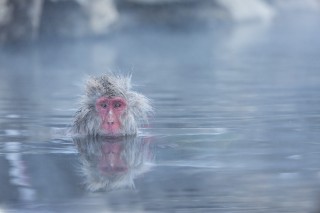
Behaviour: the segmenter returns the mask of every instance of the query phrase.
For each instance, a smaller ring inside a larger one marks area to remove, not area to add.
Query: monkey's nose
[[[111,126],[112,125],[114,125],[114,118],[112,110],[111,109],[108,113],[107,118],[107,124]]]
[[[109,125],[113,125],[114,123],[114,121],[112,120],[108,120],[107,123]]]
[[[107,124],[109,125],[113,125],[115,123],[113,118],[112,117],[108,117],[110,118],[107,118]]]
[[[112,111],[109,111],[108,116],[107,114],[107,119],[106,120],[108,125],[113,125],[114,124],[114,120]]]

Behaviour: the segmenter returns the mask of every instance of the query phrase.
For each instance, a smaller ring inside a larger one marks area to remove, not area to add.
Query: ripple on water
[[[5,155],[9,153],[16,153],[25,155],[32,154],[32,155],[36,154],[42,154],[40,155],[47,154],[76,154],[77,152],[75,147],[71,140],[70,141],[57,139],[56,140],[48,141],[44,141],[32,142],[28,141],[20,142],[16,142],[12,141],[8,142],[1,142],[0,145],[0,155]]]

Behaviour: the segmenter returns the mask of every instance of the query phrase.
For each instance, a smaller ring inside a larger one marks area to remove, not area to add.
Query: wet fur
[[[111,97],[118,96],[124,98],[127,102],[127,109],[120,118],[122,125],[119,136],[128,135],[136,135],[138,126],[142,122],[147,122],[148,116],[152,111],[149,101],[145,96],[131,90],[131,76],[121,76],[110,73],[99,77],[91,77],[87,80],[85,94],[81,100],[81,107],[76,113],[72,128],[72,132],[75,134],[86,135],[102,135],[104,134],[100,127],[102,122],[101,118],[98,115],[96,108],[96,100],[102,96]]]

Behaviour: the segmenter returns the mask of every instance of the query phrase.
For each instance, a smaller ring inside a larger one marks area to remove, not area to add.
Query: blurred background
[[[136,28],[137,26],[160,27],[166,27],[172,30],[177,30],[183,27],[188,27],[201,28],[209,26],[214,27],[215,23],[234,24],[241,24],[251,22],[270,22],[278,16],[288,12],[299,14],[303,12],[307,13],[319,11],[319,1],[315,0],[293,0],[289,1],[285,0],[246,0],[242,1],[236,0],[203,0],[199,1],[191,0],[91,0],[0,0],[1,9],[0,14],[0,41],[3,43],[23,41],[35,41],[48,38],[67,38],[102,37],[120,30]]]
[[[15,212],[217,212],[307,212],[318,213],[320,209],[320,41],[320,0],[314,0],[0,0],[0,213]],[[73,140],[67,133],[83,90],[84,81],[88,75],[99,75],[109,71],[124,74],[132,74],[134,89],[150,98],[155,111],[149,122],[148,128],[141,128],[141,133],[134,139],[111,141],[104,141],[89,139]],[[109,165],[105,161],[106,151],[115,149],[120,160],[122,172],[111,178],[107,170],[101,171],[101,167]]]

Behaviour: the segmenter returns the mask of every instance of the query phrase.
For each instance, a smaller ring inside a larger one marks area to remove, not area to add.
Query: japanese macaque
[[[149,138],[135,137],[93,137],[90,136],[86,137],[77,137],[73,138],[75,144],[79,152],[80,168],[80,173],[88,190],[93,191],[97,191],[112,190],[122,188],[134,188],[134,179],[140,175],[150,170],[153,164],[153,153],[151,152]]]
[[[72,128],[72,133],[83,135],[98,135],[117,136],[134,135],[137,133],[138,125],[142,122],[146,122],[149,114],[153,111],[147,98],[141,94],[131,90],[131,76],[121,76],[110,73],[99,77],[93,77],[89,78],[86,84],[86,92],[82,99],[80,108],[76,113]]]

